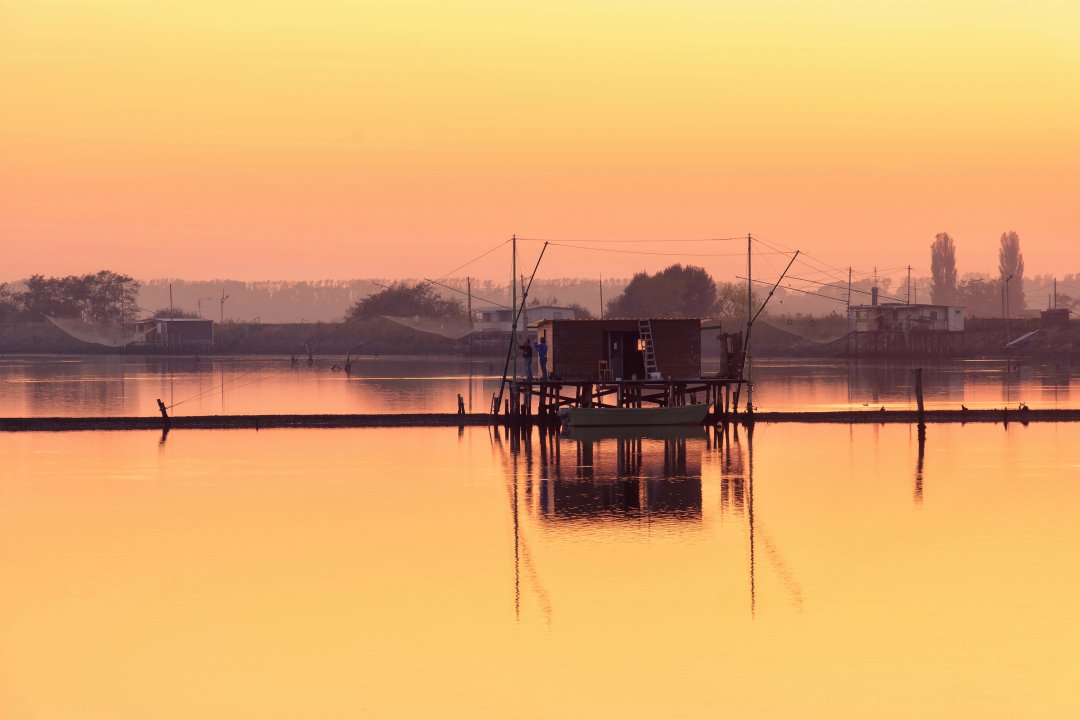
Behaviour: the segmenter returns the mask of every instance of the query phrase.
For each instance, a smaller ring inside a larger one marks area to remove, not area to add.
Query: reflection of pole
[[[924,432],[920,431],[918,434],[918,451],[915,480],[914,497],[914,502],[918,505],[922,505],[923,495],[923,479],[924,457],[926,437]]]
[[[520,536],[518,490],[518,454],[513,451],[512,456],[513,465],[512,478],[513,482],[512,503],[512,510],[514,530],[514,575],[515,617],[520,620]]]
[[[750,559],[749,563],[750,575],[750,590],[751,614],[753,619],[756,615],[755,561],[754,513],[753,496],[753,424],[747,426],[747,450],[748,456],[747,467],[749,535]]]

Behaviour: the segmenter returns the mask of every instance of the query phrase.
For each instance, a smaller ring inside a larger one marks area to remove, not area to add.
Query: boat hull
[[[704,404],[648,408],[565,408],[560,411],[559,415],[565,425],[572,427],[641,427],[702,425],[708,413],[709,406]]]

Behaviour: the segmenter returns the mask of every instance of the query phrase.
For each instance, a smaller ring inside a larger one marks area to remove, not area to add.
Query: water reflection
[[[539,519],[545,522],[659,519],[700,520],[702,511],[701,460],[710,445],[705,429],[699,428],[647,431],[581,429],[562,434],[544,431],[508,432],[515,474],[523,466],[526,499]]]
[[[745,577],[750,617],[756,615],[756,533],[754,511],[753,463],[753,432],[732,428],[574,429],[564,433],[536,430],[500,430],[491,435],[495,446],[507,466],[514,539],[514,616],[521,618],[522,576],[526,576],[549,623],[552,605],[529,548],[527,524],[533,522],[537,531],[552,531],[569,538],[578,531],[586,538],[600,531],[608,540],[620,527],[702,534],[706,512],[736,518],[746,545]],[[719,468],[719,496],[713,509],[704,508],[703,467],[707,464]],[[783,566],[774,544],[769,544],[774,566]]]
[[[1071,426],[1011,423],[1008,431],[989,425],[931,427],[923,466],[934,491],[920,507],[911,502],[920,467],[913,428],[773,425],[686,438],[510,434],[479,427],[351,430],[172,431],[163,451],[155,433],[0,433],[0,587],[0,717],[188,718],[193,717],[471,717],[480,714],[524,717],[634,717],[710,717],[719,705],[732,717],[807,718],[865,717],[885,707],[904,717],[1074,717],[1080,708],[1071,680],[1076,667],[1080,478]],[[645,483],[644,502],[541,504],[552,483],[599,484]],[[691,485],[690,510],[651,494],[650,482]],[[613,692],[647,668],[649,692]],[[581,467],[590,442],[593,463]]]

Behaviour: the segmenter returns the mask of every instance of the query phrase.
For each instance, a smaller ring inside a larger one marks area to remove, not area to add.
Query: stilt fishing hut
[[[715,419],[724,420],[731,408],[731,389],[741,383],[737,378],[703,377],[701,363],[701,320],[694,318],[643,318],[637,319],[575,320],[551,319],[532,324],[537,339],[544,338],[549,348],[548,377],[545,381],[538,366],[530,378],[508,378],[510,397],[504,410],[511,421],[529,421],[534,414],[542,421],[551,420],[561,407],[660,407],[705,403],[713,406]]]

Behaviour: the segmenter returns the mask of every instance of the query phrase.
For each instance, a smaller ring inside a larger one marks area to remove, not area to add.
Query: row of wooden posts
[[[505,388],[503,409],[492,407],[493,414],[501,414],[509,423],[539,424],[556,423],[559,409],[567,407],[609,407],[629,408],[678,406],[700,403],[709,404],[714,409],[707,420],[713,423],[726,423],[735,412],[738,389],[746,382],[738,380],[704,378],[696,380],[606,381],[527,381],[508,379]]]

